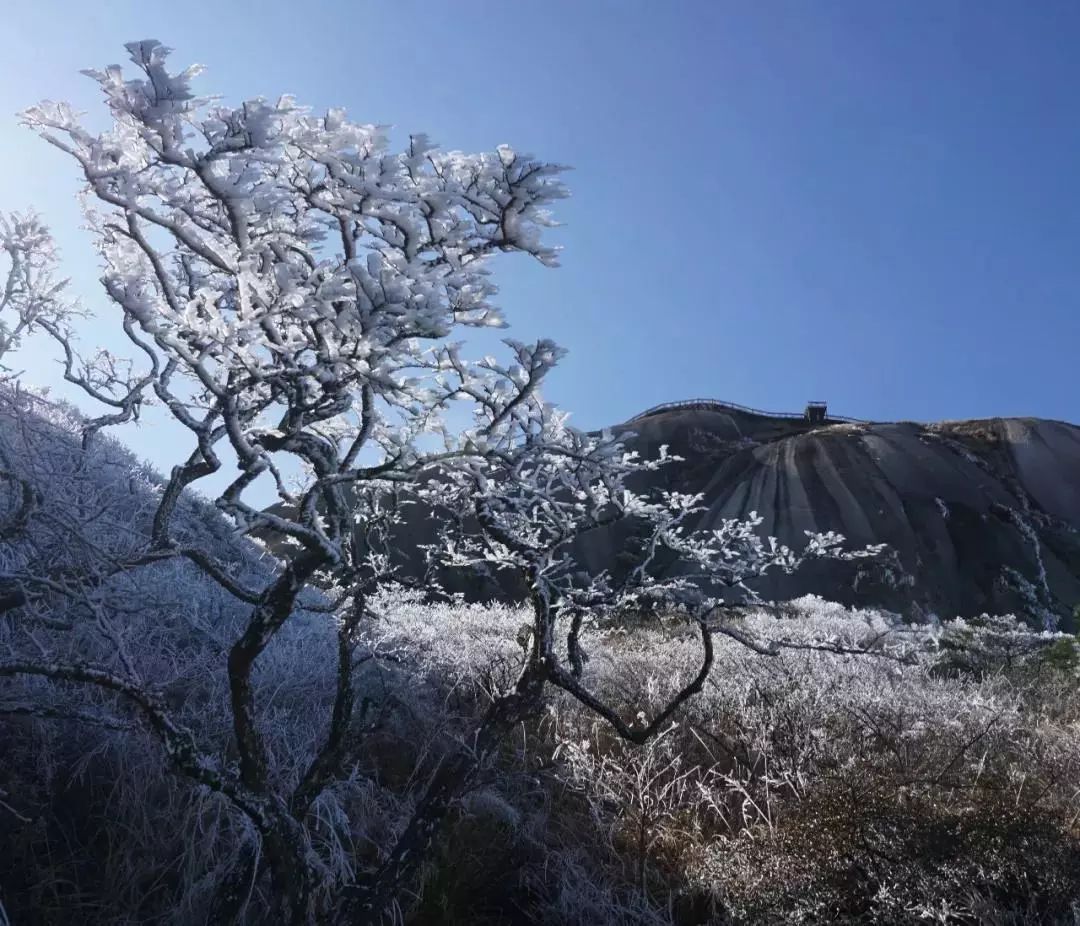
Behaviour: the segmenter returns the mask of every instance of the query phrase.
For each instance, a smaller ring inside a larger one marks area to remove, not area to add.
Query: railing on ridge
[[[754,408],[735,403],[712,399],[699,398],[663,403],[652,407],[632,417],[630,422],[671,410],[693,408],[699,408],[713,410],[732,410],[770,418],[803,420],[806,416],[802,413],[774,412]],[[871,423],[866,420],[828,413],[826,422],[849,423]]]

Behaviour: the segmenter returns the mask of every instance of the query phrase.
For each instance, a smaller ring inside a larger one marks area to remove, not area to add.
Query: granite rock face
[[[723,519],[761,514],[763,532],[796,549],[804,545],[806,532],[841,532],[851,548],[880,543],[890,546],[889,562],[882,566],[818,560],[791,576],[772,574],[756,586],[765,599],[779,601],[812,593],[845,604],[886,608],[916,619],[1014,612],[1038,627],[1074,628],[1073,610],[1080,602],[1080,427],[1062,422],[1030,418],[1001,418],[928,424],[827,421],[813,425],[800,417],[772,415],[709,402],[657,409],[612,428],[645,457],[655,457],[663,444],[682,459],[646,476],[652,484],[637,489],[666,488],[703,495],[706,509],[690,527],[707,528]],[[523,599],[527,593],[509,575],[441,574],[443,587],[473,600]],[[403,572],[419,577],[425,571],[418,550],[432,538],[431,513],[416,505],[397,537]],[[625,526],[590,533],[578,552],[586,570],[617,569],[627,535]],[[685,568],[675,561],[662,567],[672,572]]]
[[[1080,426],[1028,417],[933,423],[831,423],[815,424],[715,405],[664,408],[617,427],[643,455],[655,455],[663,443],[683,459],[662,476],[672,487],[703,494],[707,508],[697,521],[700,527],[755,511],[765,519],[761,529],[793,547],[801,545],[805,531],[838,531],[854,546],[884,542],[894,550],[899,568],[891,573],[827,561],[791,577],[779,576],[758,587],[765,597],[779,599],[811,593],[852,604],[872,604],[914,615],[965,616],[1008,611],[1025,614],[1033,623],[1071,627],[1071,612],[1080,601]],[[617,553],[600,541],[587,553],[591,565],[598,565]]]

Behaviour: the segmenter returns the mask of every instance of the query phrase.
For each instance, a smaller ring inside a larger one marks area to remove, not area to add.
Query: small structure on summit
[[[806,421],[811,424],[824,424],[827,420],[827,403],[822,401],[811,401],[807,403],[804,415]]]

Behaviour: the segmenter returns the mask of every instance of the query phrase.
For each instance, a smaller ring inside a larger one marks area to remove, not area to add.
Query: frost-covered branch
[[[394,152],[385,128],[350,121],[339,109],[318,116],[289,97],[226,106],[193,90],[199,67],[172,72],[165,45],[149,40],[127,45],[135,76],[116,66],[86,72],[103,91],[112,122],[104,132],[90,132],[67,104],[46,102],[24,112],[24,123],[73,159],[86,184],[85,215],[103,266],[104,295],[120,312],[133,361],[97,351],[85,359],[66,325],[30,298],[30,281],[50,299],[60,291],[44,288],[52,258],[44,228],[25,221],[5,237],[13,268],[7,303],[19,323],[3,332],[2,348],[36,325],[59,343],[67,379],[105,407],[105,415],[84,423],[84,451],[97,429],[135,420],[145,402],[160,403],[192,443],[168,477],[140,496],[153,502],[148,531],[103,548],[94,541],[99,512],[42,511],[58,531],[80,538],[80,561],[60,571],[41,569],[41,557],[28,556],[9,576],[22,614],[62,599],[108,643],[123,670],[139,671],[107,591],[136,573],[187,563],[249,610],[245,622],[225,649],[232,734],[241,788],[277,810],[255,821],[286,920],[313,918],[323,874],[312,858],[304,816],[341,772],[355,721],[353,685],[366,595],[397,576],[399,494],[441,473],[485,467],[503,450],[495,434],[529,402],[561,351],[547,340],[528,346],[508,341],[513,362],[469,361],[453,338],[472,328],[502,327],[489,261],[500,252],[519,252],[554,266],[558,251],[542,240],[550,205],[565,195],[559,168],[501,146],[487,153],[442,152],[420,134]],[[265,729],[256,668],[292,617],[301,611],[339,619],[335,691],[326,739],[290,783],[277,780],[274,739]],[[185,505],[214,476],[225,483],[209,495],[240,537],[254,537],[273,553],[273,567],[236,573],[217,545],[192,534]],[[462,430],[451,412],[467,403],[477,409],[477,423]],[[28,516],[27,503],[10,509],[4,526],[17,533]],[[27,667],[53,665],[45,643]],[[266,506],[264,486],[277,493],[277,505]]]
[[[264,802],[256,795],[247,792],[218,767],[215,762],[199,750],[190,731],[175,722],[157,695],[141,685],[100,667],[74,663],[0,661],[0,677],[24,675],[43,677],[55,681],[91,685],[116,694],[134,707],[160,740],[170,761],[183,773],[199,783],[228,796],[255,818],[261,820],[267,815]]]
[[[42,326],[62,327],[77,308],[66,299],[67,280],[57,277],[57,256],[49,230],[35,213],[0,215],[0,250],[7,262],[0,293],[0,359],[18,347],[23,336]]]
[[[504,146],[489,155],[443,154],[419,135],[400,153],[391,152],[383,128],[349,122],[338,109],[317,117],[285,96],[273,104],[261,98],[227,109],[195,95],[191,83],[199,68],[169,73],[165,46],[148,41],[127,46],[140,76],[126,81],[118,67],[88,73],[101,85],[113,116],[114,128],[96,137],[81,127],[69,107],[47,102],[26,112],[25,122],[78,161],[101,211],[89,214],[106,267],[105,287],[150,356],[157,396],[200,437],[201,456],[211,466],[211,448],[226,443],[239,462],[239,473],[219,503],[247,529],[277,532],[334,558],[341,556],[341,520],[351,513],[342,487],[357,480],[411,478],[436,456],[421,444],[440,439],[451,456],[464,448],[442,421],[449,402],[469,396],[504,415],[534,388],[556,357],[555,350],[536,351],[528,381],[507,389],[486,366],[462,363],[454,348],[428,350],[460,327],[501,325],[486,262],[494,252],[517,250],[553,265],[557,252],[540,241],[547,205],[565,195],[556,167],[521,156]],[[283,504],[301,498],[297,519],[278,519],[247,503],[244,496],[259,476],[288,468],[308,474],[303,493],[289,492],[276,474]]]

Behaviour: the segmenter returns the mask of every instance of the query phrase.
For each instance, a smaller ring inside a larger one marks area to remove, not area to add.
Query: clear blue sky
[[[584,427],[612,423],[660,401],[705,395],[782,411],[822,397],[839,413],[879,419],[927,419],[1026,414],[1080,421],[1080,3],[1072,2],[638,2],[279,2],[85,3],[7,0],[0,68],[0,113],[10,113],[45,96],[96,108],[93,86],[77,69],[123,60],[123,41],[154,36],[176,48],[175,64],[205,63],[201,88],[233,98],[290,92],[314,106],[343,105],[359,120],[394,123],[400,135],[424,130],[448,148],[477,149],[504,143],[571,165],[572,199],[560,206],[563,268],[551,272],[511,257],[497,265],[514,337],[552,336],[572,351],[547,390]],[[86,303],[99,306],[92,255],[76,232],[75,177],[70,166],[11,119],[0,124],[0,209],[36,204],[56,228]],[[53,375],[31,354],[30,379]]]

